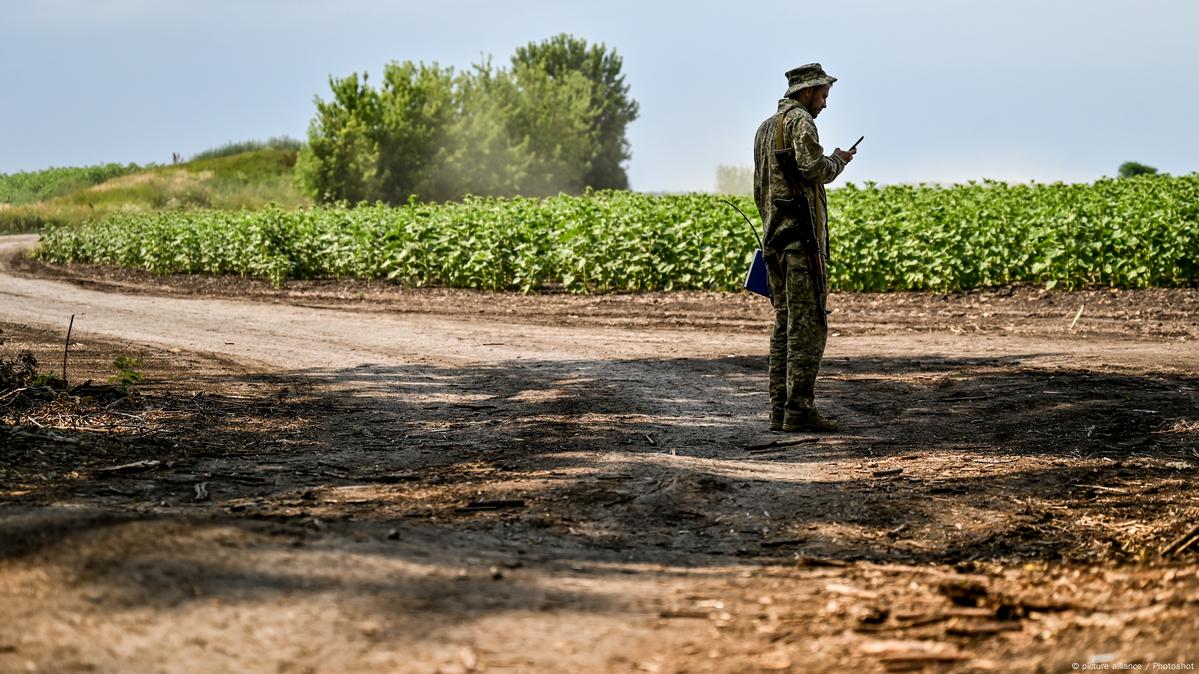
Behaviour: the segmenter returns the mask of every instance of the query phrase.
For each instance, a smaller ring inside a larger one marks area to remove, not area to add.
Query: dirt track
[[[158,280],[85,268],[56,273],[11,259],[30,238],[0,238],[0,320],[53,363],[53,340],[74,312],[81,358],[127,352],[142,355],[163,408],[198,391],[226,403],[201,436],[170,433],[170,414],[160,413],[162,441],[89,454],[70,444],[46,450],[15,444],[0,490],[0,596],[12,619],[0,622],[0,671],[490,671],[821,671],[848,664],[859,670],[1064,671],[1095,656],[1122,662],[1195,662],[1199,630],[1196,552],[1159,560],[1155,553],[1195,520],[1199,427],[1199,295],[1193,291],[838,296],[820,395],[847,430],[837,436],[788,438],[765,433],[765,338],[770,309],[755,297],[694,294],[586,298],[399,290],[367,284],[303,284],[282,292],[251,283]],[[96,469],[154,456],[164,465],[130,476]],[[481,499],[521,501],[521,506],[463,512],[461,506]],[[202,480],[212,497],[196,502],[191,491]],[[801,445],[753,448],[791,438]]]

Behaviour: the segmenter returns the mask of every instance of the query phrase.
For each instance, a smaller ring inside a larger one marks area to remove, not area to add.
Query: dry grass
[[[111,212],[214,208],[234,210],[261,208],[274,202],[288,208],[297,208],[311,202],[298,191],[293,178],[295,151],[268,148],[235,155],[205,158],[177,166],[157,167],[121,176],[40,202],[29,204],[0,204],[0,233],[33,232],[48,226],[75,225],[91,220],[101,219]]]
[[[157,186],[169,191],[180,191],[189,187],[199,187],[213,177],[214,173],[210,171],[203,171],[195,172],[183,169],[168,169],[159,171],[134,174],[113,179],[86,189],[84,193],[102,193],[150,185]]]

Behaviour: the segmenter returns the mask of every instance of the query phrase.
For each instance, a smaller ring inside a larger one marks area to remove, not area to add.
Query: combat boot
[[[780,432],[784,430],[784,412],[782,408],[778,408],[771,411],[769,429],[773,432]]]
[[[788,432],[834,432],[840,430],[841,426],[837,423],[824,417],[815,410],[811,410],[806,413],[783,423],[781,430]]]

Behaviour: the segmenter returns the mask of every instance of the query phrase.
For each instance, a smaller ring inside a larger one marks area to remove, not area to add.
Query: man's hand
[[[835,148],[833,155],[843,160],[847,164],[852,161],[853,158],[856,154],[856,148],[852,148],[848,152],[839,148]]]

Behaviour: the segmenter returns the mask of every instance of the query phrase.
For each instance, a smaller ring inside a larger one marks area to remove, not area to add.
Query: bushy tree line
[[[745,165],[729,165],[719,164],[716,169],[715,190],[717,194],[736,195],[748,195],[753,193],[754,167]]]
[[[388,63],[377,88],[370,85],[366,74],[330,79],[332,99],[316,99],[316,114],[296,167],[301,184],[318,201],[406,203],[413,196],[422,201],[445,201],[471,194],[483,196],[535,196],[582,192],[585,188],[622,189],[629,187],[623,163],[631,156],[625,128],[639,113],[621,73],[622,60],[615,51],[563,33],[547,40],[518,48],[507,68],[493,66],[489,58],[465,71],[410,61]]]
[[[1121,164],[1117,171],[1120,178],[1129,178],[1141,175],[1154,175],[1158,173],[1158,169],[1135,161],[1131,161]]]
[[[264,150],[282,150],[292,152],[297,152],[303,148],[304,142],[284,135],[261,140],[234,141],[199,152],[191,157],[191,161],[207,159],[213,159],[232,156],[239,154]]]

